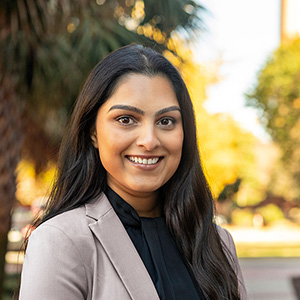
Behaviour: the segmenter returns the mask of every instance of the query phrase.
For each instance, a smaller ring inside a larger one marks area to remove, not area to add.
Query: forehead
[[[157,106],[162,107],[171,105],[175,105],[179,106],[176,95],[174,91],[173,86],[169,79],[163,76],[159,75],[151,76],[140,74],[130,73],[120,79],[115,88],[111,96],[107,100],[103,105],[106,106],[117,104],[124,104],[124,103],[136,106],[143,106],[152,107]]]

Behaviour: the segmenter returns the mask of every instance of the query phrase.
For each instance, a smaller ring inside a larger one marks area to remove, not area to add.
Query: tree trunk
[[[20,123],[21,121],[21,108],[16,98],[12,88],[10,88],[8,82],[3,82],[0,87],[0,299],[2,299],[4,278],[5,276],[5,256],[8,242],[7,235],[10,229],[11,223],[11,214],[13,206],[15,202],[16,182],[16,176],[15,171],[20,158],[20,153],[22,142],[22,135]]]

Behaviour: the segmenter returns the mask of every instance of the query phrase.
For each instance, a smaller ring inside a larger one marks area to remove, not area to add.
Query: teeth
[[[130,161],[141,164],[147,165],[156,164],[159,160],[159,158],[145,159],[145,158],[143,159],[139,157],[140,158],[136,157],[128,157]]]

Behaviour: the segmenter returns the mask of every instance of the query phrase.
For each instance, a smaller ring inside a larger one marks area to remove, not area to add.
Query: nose
[[[151,151],[153,150],[160,145],[160,141],[157,134],[155,127],[151,125],[143,126],[141,126],[136,142],[138,147],[144,147],[147,151]]]

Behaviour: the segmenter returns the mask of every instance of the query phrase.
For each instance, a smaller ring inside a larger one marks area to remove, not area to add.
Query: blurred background
[[[99,60],[115,49],[134,42],[153,47],[162,53],[176,65],[185,80],[191,94],[197,120],[199,146],[204,167],[216,201],[217,216],[215,221],[230,231],[235,241],[250,300],[278,299],[287,300],[300,299],[300,51],[300,0],[205,0],[201,1],[177,0],[59,0],[1,0],[0,5],[0,292],[0,299],[11,299],[18,288],[23,259],[22,242],[33,217],[42,210],[55,176],[57,151],[77,94],[87,75]]]

